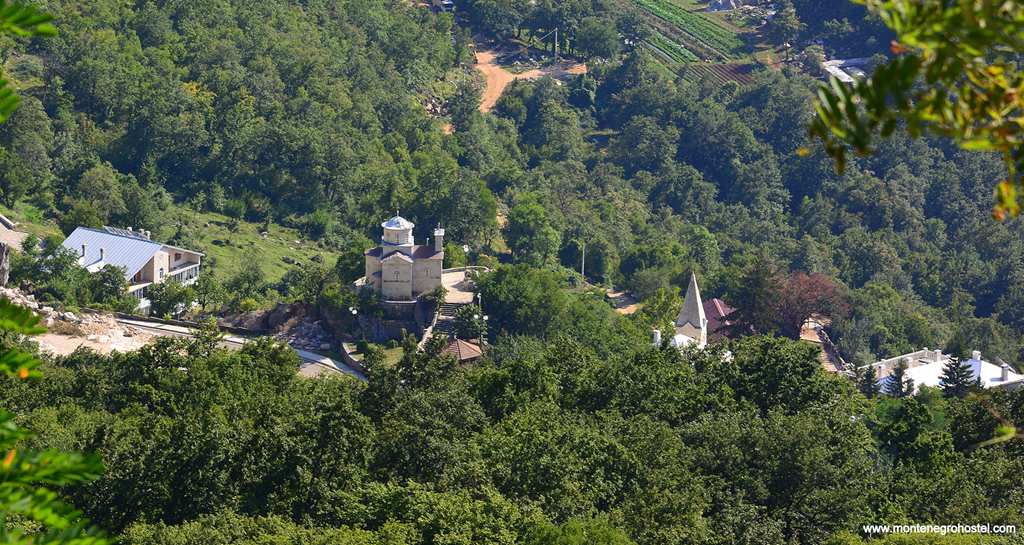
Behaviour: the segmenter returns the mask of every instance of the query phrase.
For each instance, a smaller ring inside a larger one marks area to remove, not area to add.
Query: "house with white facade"
[[[884,393],[888,378],[902,361],[906,366],[905,377],[913,380],[916,392],[920,386],[941,387],[941,378],[952,355],[942,353],[940,349],[932,350],[925,348],[914,352],[881,360],[869,365],[874,367],[878,383]],[[971,367],[972,376],[984,388],[1006,388],[1015,389],[1024,386],[1024,376],[1014,371],[1010,365],[1004,362],[997,364],[985,361],[979,351],[973,351],[971,358],[961,363]]]
[[[129,283],[128,293],[139,300],[139,310],[145,310],[150,306],[145,292],[149,286],[170,280],[189,285],[196,282],[200,273],[203,254],[199,252],[164,244],[151,240],[149,231],[106,227],[100,228],[78,227],[63,241],[63,247],[79,256],[79,264],[94,273],[109,265],[122,268]]]

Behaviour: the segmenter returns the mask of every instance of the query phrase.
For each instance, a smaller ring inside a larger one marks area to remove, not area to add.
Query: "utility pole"
[[[545,40],[549,36],[554,35],[554,53],[555,61],[558,62],[558,28],[556,27],[553,31],[548,33],[541,37],[541,41]]]
[[[586,244],[581,242],[582,246],[581,271],[581,275],[585,281],[586,280],[585,275],[585,270],[586,248]]]

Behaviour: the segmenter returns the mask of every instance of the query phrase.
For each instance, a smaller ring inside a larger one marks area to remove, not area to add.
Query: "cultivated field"
[[[698,81],[706,78],[718,83],[730,80],[748,84],[755,61],[752,49],[744,39],[744,35],[752,32],[727,21],[720,13],[706,12],[705,5],[688,0],[631,0],[639,7],[653,29],[651,37],[643,44],[669,70],[682,74],[688,80]]]

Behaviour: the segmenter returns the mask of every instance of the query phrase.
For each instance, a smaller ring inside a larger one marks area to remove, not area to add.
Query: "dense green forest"
[[[703,544],[859,543],[859,524],[906,522],[1024,524],[1021,441],[972,450],[1000,424],[995,415],[1018,421],[1024,419],[1022,396],[948,398],[933,391],[913,398],[868,400],[843,378],[822,373],[815,347],[783,339],[753,337],[731,344],[732,361],[723,361],[721,349],[704,352],[647,348],[645,338],[612,314],[608,321],[542,341],[523,336],[498,343],[484,362],[467,368],[437,354],[437,343],[372,376],[367,386],[347,378],[307,379],[296,376],[298,361],[289,349],[265,341],[235,352],[214,348],[213,336],[192,341],[165,339],[137,353],[107,357],[84,351],[41,366],[41,382],[1,381],[0,400],[37,434],[25,446],[96,452],[106,467],[96,482],[68,487],[64,493],[95,522],[134,544],[378,543]]]
[[[196,246],[199,212],[224,214],[236,222],[294,227],[337,258],[337,263],[301,264],[273,286],[256,271],[203,279],[203,306],[242,310],[285,298],[349,308],[344,284],[360,275],[362,254],[383,219],[397,210],[417,224],[417,239],[442,223],[453,241],[470,246],[468,260],[497,266],[479,282],[493,346],[480,364],[461,368],[434,343],[418,353],[409,339],[401,363],[371,366],[368,381],[299,378],[294,353],[267,340],[234,352],[218,349],[214,337],[162,341],[133,354],[98,355],[87,351],[45,361],[36,380],[0,378],[0,404],[36,434],[25,446],[97,453],[106,468],[97,480],[61,490],[85,515],[129,544],[363,543],[368,544],[860,544],[860,524],[918,522],[1024,524],[1024,458],[1020,440],[978,448],[1005,422],[1024,422],[1024,394],[1001,392],[963,396],[926,389],[916,397],[880,399],[821,369],[816,348],[792,340],[806,316],[782,309],[824,311],[844,357],[862,363],[930,346],[1024,362],[1024,232],[1020,219],[992,220],[992,186],[1004,173],[999,157],[962,151],[947,142],[896,135],[837,174],[832,161],[807,134],[816,82],[798,62],[758,71],[750,84],[693,81],[668,73],[643,49],[607,37],[645,33],[631,11],[606,2],[465,3],[474,30],[506,37],[541,34],[555,21],[581,30],[563,35],[568,51],[590,59],[589,72],[560,83],[550,78],[512,83],[491,113],[480,114],[468,31],[448,15],[396,0],[155,0],[75,2],[48,0],[37,4],[56,15],[56,38],[2,38],[3,68],[25,100],[0,130],[0,201],[70,230],[79,225],[135,226],[182,246]],[[648,347],[650,330],[673,319],[691,271],[705,292],[739,307],[743,338],[703,352]],[[89,277],[66,256],[33,243],[11,272],[59,302],[121,304],[115,275]],[[831,53],[871,55],[881,50],[879,25],[858,6],[801,0],[790,4],[802,41],[827,40]],[[613,312],[596,287],[627,288],[645,304],[628,318]],[[889,543],[933,543],[927,536]],[[586,278],[577,275],[585,246]],[[443,116],[426,106],[443,100]]]

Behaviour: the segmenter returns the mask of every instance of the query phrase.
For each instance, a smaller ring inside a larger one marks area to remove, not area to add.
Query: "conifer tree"
[[[881,389],[878,383],[876,369],[872,366],[868,366],[860,375],[858,382],[858,387],[861,393],[870,399],[874,398],[879,394]]]
[[[891,375],[887,378],[886,385],[886,393],[894,397],[901,398],[911,396],[915,389],[914,382],[912,378],[906,376],[907,364],[906,359],[900,361],[894,369]]]
[[[943,373],[940,384],[943,391],[943,395],[948,398],[964,398],[970,391],[973,386],[977,385],[978,380],[974,378],[971,366],[962,361],[959,357],[951,356],[944,367]]]

